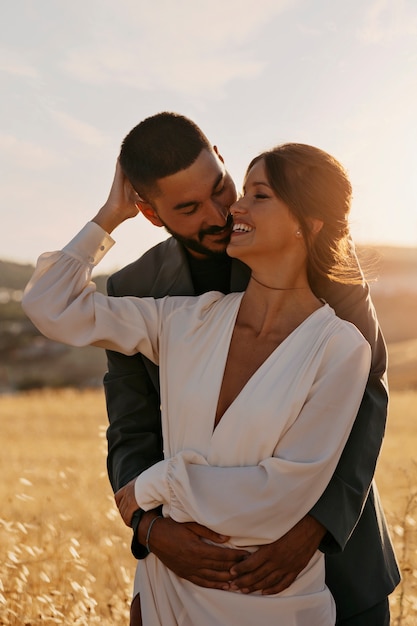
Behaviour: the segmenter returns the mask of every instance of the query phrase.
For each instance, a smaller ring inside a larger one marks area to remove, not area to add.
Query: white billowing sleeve
[[[50,339],[75,346],[93,345],[121,352],[128,355],[140,352],[156,363],[158,362],[158,344],[160,317],[159,313],[164,301],[150,298],[116,298],[97,293],[95,283],[91,281],[92,270],[114,243],[111,237],[97,224],[89,222],[71,242],[61,251],[42,254],[39,259],[33,276],[25,289],[22,301],[22,306],[26,314],[40,331]]]
[[[351,333],[348,339],[335,336],[328,342],[317,376],[299,415],[277,443],[273,457],[261,461],[257,466],[227,467],[210,466],[205,457],[194,451],[186,450],[167,460],[162,461],[142,473],[135,482],[135,494],[138,505],[146,511],[162,504],[165,512],[178,522],[195,521],[231,538],[235,546],[268,544],[284,535],[312,508],[325,489],[335,469],[358,411],[369,373],[370,361],[370,347],[360,335],[353,343]]]

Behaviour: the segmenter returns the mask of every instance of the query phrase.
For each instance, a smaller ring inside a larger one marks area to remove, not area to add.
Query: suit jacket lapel
[[[182,245],[172,237],[165,241],[164,253],[159,265],[159,269],[152,286],[149,295],[156,298],[168,295],[195,295],[195,290],[192,281],[186,254]],[[241,292],[246,288],[250,275],[250,269],[240,261],[233,259],[231,273],[231,291],[236,292]]]
[[[192,284],[190,272],[185,253],[181,244],[171,237],[166,242],[166,246],[164,246],[164,254],[161,262],[159,266],[159,270],[155,278],[149,295],[156,298],[168,295],[194,295],[194,289]]]

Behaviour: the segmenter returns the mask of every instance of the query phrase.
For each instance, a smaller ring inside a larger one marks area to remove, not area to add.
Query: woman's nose
[[[244,207],[242,205],[243,196],[239,196],[235,202],[231,205],[230,210],[230,211],[232,215],[236,213],[242,212],[244,211]]]

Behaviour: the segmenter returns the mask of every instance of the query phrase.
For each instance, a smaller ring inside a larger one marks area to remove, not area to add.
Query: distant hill
[[[374,287],[373,280],[376,279],[375,285],[398,287],[404,285],[407,291],[417,291],[417,248],[380,246],[357,246],[358,255],[363,263],[367,275]],[[33,265],[0,260],[0,290],[23,290],[34,270]],[[98,275],[94,279],[100,291],[105,292],[106,275]],[[402,279],[407,278],[407,283]]]
[[[48,386],[53,387],[71,386],[78,387],[88,387],[100,385],[106,368],[105,352],[96,348],[86,348],[76,349],[53,342],[43,337],[26,317],[20,305],[22,293],[34,270],[34,266],[5,261],[0,261],[0,392]],[[98,290],[104,293],[106,288],[107,275],[98,275],[93,278]]]
[[[358,250],[372,250],[376,251],[380,258],[381,267],[381,271],[384,275],[388,273],[397,273],[408,272],[413,268],[417,270],[417,247],[402,247],[380,246],[359,246]]]
[[[358,247],[358,253],[359,257],[364,259],[364,265],[366,274],[371,280],[371,286],[375,292],[394,293],[417,293],[417,248],[379,247]]]
[[[0,290],[23,290],[30,279],[34,271],[34,266],[30,264],[21,264],[14,262],[4,261],[0,260]],[[94,277],[98,289],[104,293],[105,291],[105,284],[107,279],[107,275],[99,275]]]
[[[32,265],[24,265],[12,262],[4,261],[0,261],[0,288],[4,288],[14,290],[23,290],[31,276],[34,269]]]
[[[24,314],[20,305],[21,295],[34,270],[33,266],[0,260],[0,392],[46,386],[56,387],[69,386],[78,387],[100,385],[106,368],[105,352],[96,348],[75,349],[52,342],[41,336]],[[370,283],[372,295],[381,327],[388,345],[390,356],[390,386],[396,388],[417,388],[417,249],[384,247],[359,247],[358,252]],[[94,279],[100,292],[105,292],[107,275],[98,275]]]

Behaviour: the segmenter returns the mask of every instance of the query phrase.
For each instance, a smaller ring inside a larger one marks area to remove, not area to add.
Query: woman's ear
[[[309,220],[310,230],[313,235],[317,235],[319,233],[322,228],[324,224],[323,220],[321,220],[317,218],[310,218]]]
[[[142,199],[140,199],[135,203],[137,208],[144,216],[147,220],[151,222],[155,226],[160,227],[164,226],[160,219],[155,209],[148,203]]]

